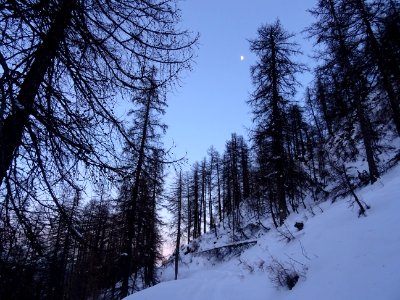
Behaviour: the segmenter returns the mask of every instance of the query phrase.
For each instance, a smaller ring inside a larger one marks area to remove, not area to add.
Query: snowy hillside
[[[185,300],[190,299],[228,299],[232,300],[251,299],[311,299],[338,300],[369,299],[396,300],[400,299],[400,220],[399,216],[400,206],[400,167],[396,167],[383,176],[381,180],[375,184],[357,192],[361,199],[372,207],[367,212],[367,217],[359,217],[356,207],[350,207],[350,198],[338,200],[334,203],[326,202],[314,208],[315,216],[309,211],[304,211],[299,214],[292,214],[287,221],[287,228],[280,228],[281,234],[274,229],[260,231],[253,236],[258,242],[236,256],[232,255],[221,261],[203,251],[214,247],[218,247],[228,240],[228,232],[216,241],[214,233],[208,233],[201,238],[196,253],[182,254],[179,273],[179,280],[173,281],[173,264],[160,270],[162,283],[126,298],[130,300],[159,299]],[[279,262],[286,268],[296,270],[300,276],[299,280],[292,290],[285,288],[277,288],[270,267]],[[293,227],[296,222],[304,222],[304,229],[300,231]],[[281,232],[291,237],[290,241],[284,238]]]

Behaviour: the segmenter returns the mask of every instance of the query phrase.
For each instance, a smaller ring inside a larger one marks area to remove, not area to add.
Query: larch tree
[[[195,162],[192,167],[190,179],[189,183],[190,187],[190,206],[191,222],[193,227],[192,231],[192,235],[193,239],[198,238],[201,234],[201,204],[200,200],[201,198],[200,191],[201,193],[200,170],[199,162]]]
[[[394,74],[393,78],[400,78],[400,12],[400,5],[399,1],[391,0],[387,3],[384,16],[382,18],[381,33],[379,37],[379,41],[382,48],[382,55],[385,59],[385,63],[390,69],[392,74]],[[399,87],[397,87],[397,93],[399,93]]]
[[[48,229],[38,224],[49,224],[48,216],[52,216],[67,228],[71,238],[87,244],[78,222],[70,217],[68,206],[60,200],[64,186],[72,190],[80,190],[88,182],[95,184],[101,180],[116,183],[122,176],[128,176],[134,163],[125,165],[121,158],[121,148],[126,145],[139,157],[140,147],[128,131],[126,118],[121,116],[124,110],[137,107],[135,97],[147,79],[146,71],[153,66],[158,70],[158,85],[172,85],[184,71],[190,68],[197,37],[177,29],[180,13],[175,0],[158,1],[52,0],[45,1],[27,0],[8,1],[0,0],[0,7],[0,139],[0,204],[1,224],[6,230],[21,229],[17,239],[27,241],[26,255],[38,261],[46,254],[46,233]],[[148,199],[152,199],[153,183],[150,179],[145,186],[148,193]],[[146,157],[155,157],[150,150]],[[37,216],[43,219],[38,223]]]
[[[216,200],[213,201],[215,204],[219,222],[223,221],[222,193],[221,170],[221,160],[219,152],[212,146],[207,150],[210,170],[210,194],[214,189],[216,195],[215,196]],[[214,226],[217,219],[214,217]]]
[[[379,84],[384,93],[391,109],[391,118],[396,128],[398,135],[400,135],[400,99],[398,91],[400,90],[400,67],[398,63],[392,63],[391,58],[396,57],[399,50],[398,37],[393,36],[393,45],[398,45],[393,48],[388,48],[383,45],[379,37],[381,28],[384,28],[384,22],[382,25],[382,20],[387,16],[391,15],[390,11],[397,11],[397,23],[398,20],[399,5],[390,0],[385,6],[384,1],[376,1],[354,0],[345,1],[341,0],[338,5],[347,19],[349,19],[350,29],[355,36],[361,36],[358,42],[364,49],[364,55],[363,59],[367,62],[367,66],[369,69],[369,75],[377,75]],[[397,24],[397,31],[399,31],[399,25]]]
[[[278,214],[279,224],[282,225],[287,216],[286,187],[286,179],[285,175],[287,164],[284,136],[284,119],[288,101],[294,96],[297,83],[295,78],[295,74],[303,70],[303,66],[293,60],[293,56],[297,55],[299,52],[297,44],[291,42],[292,35],[286,32],[282,27],[279,21],[269,25],[263,25],[258,30],[258,36],[255,40],[250,40],[250,50],[256,54],[258,58],[256,64],[251,67],[251,75],[254,87],[254,90],[248,103],[250,104],[256,125],[256,134],[262,146],[266,141],[270,146],[270,151],[263,154],[268,156],[269,163],[268,170],[268,180],[274,183],[271,192],[269,201],[276,205]]]
[[[132,272],[137,272],[140,268],[140,261],[144,261],[146,256],[150,255],[151,249],[147,249],[148,253],[140,253],[148,239],[155,229],[156,217],[155,209],[157,196],[159,192],[158,186],[162,186],[162,164],[165,159],[166,154],[160,142],[161,136],[165,131],[166,127],[160,120],[160,116],[164,114],[166,105],[166,96],[164,84],[157,79],[157,70],[153,67],[148,70],[144,70],[145,74],[142,85],[134,97],[135,108],[130,113],[135,117],[128,134],[134,146],[128,143],[125,149],[129,171],[124,178],[124,186],[128,186],[128,192],[127,196],[124,187],[122,196],[124,209],[126,234],[124,248],[121,257],[123,269],[121,296],[124,297],[128,295],[129,281]],[[156,280],[150,277],[145,284],[149,285]],[[149,247],[154,250],[158,244],[154,244]],[[155,265],[157,257],[156,256],[151,264]],[[151,241],[156,243],[156,239]]]
[[[159,71],[160,82],[171,83],[185,70],[189,68],[192,60],[193,48],[197,38],[185,31],[179,31],[176,26],[180,17],[175,0],[159,1],[108,1],[100,0],[86,1],[74,0],[54,1],[29,1],[0,1],[0,82],[1,86],[0,125],[0,182],[1,202],[9,207],[8,212],[14,212],[19,223],[24,223],[31,218],[25,210],[17,206],[12,208],[8,200],[16,195],[15,191],[20,190],[29,201],[41,205],[40,195],[52,200],[54,207],[66,222],[69,216],[58,199],[57,190],[61,184],[66,184],[74,189],[79,187],[81,180],[91,179],[96,182],[99,177],[111,179],[125,169],[121,165],[119,152],[121,141],[132,143],[116,107],[122,104],[130,106],[130,95],[139,86],[143,76],[143,66],[155,65]],[[67,224],[75,238],[80,238],[75,226]]]
[[[339,126],[343,127],[347,130],[344,140],[345,143],[353,142],[354,121],[358,125],[361,139],[365,150],[365,155],[368,165],[370,182],[373,183],[379,178],[379,172],[375,156],[376,148],[376,133],[372,125],[371,105],[369,101],[370,89],[366,71],[367,66],[363,62],[364,59],[359,46],[361,42],[359,35],[354,32],[347,11],[342,2],[338,3],[332,0],[320,0],[316,9],[310,12],[316,16],[317,20],[309,29],[310,35],[316,37],[317,43],[322,43],[326,46],[323,58],[324,60],[324,65],[320,67],[320,72],[322,72],[330,78],[331,84],[334,88],[331,99],[335,101],[336,109],[344,111],[338,122]],[[350,151],[354,153],[358,151],[353,145],[354,150]],[[346,159],[345,156],[340,159]]]
[[[180,248],[181,242],[181,237],[183,233],[182,229],[183,221],[183,199],[185,191],[184,180],[182,174],[182,170],[178,170],[180,171],[176,171],[175,177],[172,184],[170,196],[168,194],[166,207],[172,217],[171,220],[171,224],[172,234],[175,235],[174,265],[175,269],[174,272],[175,280],[179,279],[178,278],[179,266]]]

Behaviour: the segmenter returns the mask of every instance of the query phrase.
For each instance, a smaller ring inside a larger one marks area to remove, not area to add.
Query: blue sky
[[[312,45],[311,41],[304,41],[304,36],[300,32],[314,20],[306,10],[315,6],[317,0],[253,0],[249,1],[223,0],[184,0],[179,3],[182,11],[182,27],[200,33],[200,41],[196,61],[191,72],[186,74],[182,81],[182,85],[169,95],[168,100],[169,107],[165,117],[165,122],[169,127],[166,137],[167,146],[173,142],[176,146],[174,153],[178,156],[182,156],[186,153],[190,163],[201,160],[206,154],[207,149],[212,145],[222,154],[225,143],[233,132],[247,136],[247,130],[252,124],[250,110],[246,103],[253,88],[251,82],[249,68],[254,64],[256,57],[250,53],[248,39],[253,39],[257,37],[257,30],[260,25],[274,22],[278,17],[286,30],[297,34],[296,41],[300,44],[305,55],[311,55]],[[311,79],[310,75],[304,75],[300,80],[306,83]],[[298,57],[301,61],[306,62],[308,57]],[[241,55],[245,57],[244,61],[239,60]]]

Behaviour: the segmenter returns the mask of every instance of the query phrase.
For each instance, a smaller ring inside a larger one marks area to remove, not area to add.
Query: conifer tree
[[[250,40],[250,50],[254,52],[258,58],[257,63],[251,67],[251,75],[254,87],[255,88],[250,100],[248,102],[252,108],[253,115],[256,126],[256,140],[260,143],[260,147],[264,147],[265,143],[269,145],[268,151],[263,151],[263,155],[267,155],[268,165],[267,171],[271,173],[264,179],[271,181],[272,185],[269,195],[269,201],[277,208],[279,224],[282,225],[287,215],[287,204],[285,183],[286,179],[285,174],[288,164],[284,138],[284,119],[287,109],[287,103],[294,96],[296,83],[295,74],[303,70],[303,66],[293,60],[293,56],[299,53],[297,45],[291,41],[292,35],[286,32],[282,27],[278,20],[274,24],[261,26],[258,30],[258,36],[255,40]]]
[[[159,80],[166,84],[172,84],[184,70],[188,68],[192,59],[192,46],[196,39],[185,31],[179,31],[176,26],[179,21],[179,11],[174,0],[160,1],[104,1],[50,0],[46,1],[26,0],[20,1],[0,1],[0,114],[0,202],[19,225],[25,228],[26,240],[40,251],[42,241],[33,232],[32,216],[27,211],[51,209],[59,215],[74,238],[83,242],[75,224],[70,224],[68,211],[59,200],[63,185],[68,185],[72,190],[77,189],[83,180],[95,184],[101,178],[110,182],[121,176],[126,169],[121,160],[120,150],[124,142],[135,148],[140,148],[131,141],[126,128],[126,119],[122,120],[114,111],[119,101],[130,107],[129,99],[141,85],[146,75],[143,70],[154,64],[159,70]]]
[[[310,34],[316,37],[318,43],[324,43],[326,47],[324,59],[324,64],[320,69],[331,81],[331,85],[335,88],[331,98],[334,102],[339,111],[344,111],[341,117],[338,121],[338,126],[343,127],[342,131],[345,136],[341,139],[345,143],[352,143],[354,138],[354,121],[358,125],[361,138],[365,151],[365,155],[368,164],[370,183],[375,182],[379,176],[378,168],[375,157],[376,147],[376,133],[372,125],[372,121],[371,106],[369,100],[370,92],[368,79],[366,76],[366,66],[363,62],[363,57],[359,46],[361,42],[359,36],[353,34],[350,20],[343,2],[337,3],[332,0],[319,0],[317,8],[311,12],[317,17],[317,21],[309,29]],[[354,158],[357,147],[353,145],[354,150],[350,150],[350,158]],[[347,156],[342,154],[342,159],[346,160]]]
[[[157,78],[157,70],[153,67],[147,71],[142,88],[138,90],[137,95],[133,100],[137,109],[130,112],[135,116],[134,121],[129,133],[132,141],[136,141],[133,145],[138,145],[138,149],[132,148],[133,144],[128,144],[125,150],[129,163],[131,172],[124,179],[121,203],[124,208],[126,235],[121,258],[123,269],[121,292],[122,297],[128,296],[130,274],[140,269],[141,261],[150,254],[142,252],[147,237],[145,229],[148,228],[151,236],[156,234],[156,214],[155,209],[159,186],[163,183],[160,178],[162,171],[160,164],[164,161],[165,154],[160,143],[160,136],[165,132],[165,127],[158,118],[164,114],[166,104],[165,93]],[[149,248],[156,250],[157,246],[157,239],[152,239],[153,244]],[[147,278],[145,284],[155,283],[155,278]],[[155,265],[157,257],[156,254],[150,264]]]
[[[393,122],[396,126],[397,132],[400,136],[400,97],[398,93],[400,89],[400,67],[398,63],[390,64],[390,57],[396,57],[396,50],[399,51],[399,44],[394,48],[387,48],[380,42],[379,35],[379,28],[383,27],[381,23],[385,15],[397,10],[397,23],[398,21],[398,6],[391,0],[386,6],[380,1],[375,1],[355,0],[345,1],[341,0],[338,4],[344,15],[349,21],[349,27],[350,31],[353,36],[361,37],[357,43],[364,48],[364,60],[368,69],[368,75],[378,75],[380,85],[386,96],[387,101],[391,109],[391,114]],[[399,37],[393,36],[393,41],[398,41]],[[397,31],[399,30],[397,25]]]

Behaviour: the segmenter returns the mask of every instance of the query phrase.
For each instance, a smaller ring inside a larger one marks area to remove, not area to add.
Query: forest
[[[162,144],[167,127],[162,120],[168,103],[168,92],[179,85],[180,78],[193,69],[200,36],[178,26],[180,20],[179,1],[173,0],[90,0],[0,0],[0,294],[3,299],[121,299],[132,293],[158,283],[156,268],[165,258],[162,254],[164,228],[169,228],[175,242],[175,256],[179,255],[180,246],[216,229],[218,223],[225,222],[233,232],[240,231],[243,211],[249,211],[259,220],[267,216],[277,228],[283,225],[289,215],[316,202],[351,195],[361,217],[369,207],[357,195],[356,188],[373,184],[400,160],[400,3],[396,0],[319,0],[310,12],[315,22],[304,30],[315,43],[313,82],[305,90],[301,103],[293,98],[300,88],[298,76],[310,68],[298,61],[301,48],[279,20],[256,27],[257,38],[249,40],[249,50],[257,56],[257,63],[250,68],[253,89],[249,99],[244,99],[252,111],[253,125],[247,137],[233,133],[221,153],[211,146],[202,160],[188,166]],[[169,211],[168,225],[161,215],[161,209]],[[88,199],[88,190],[97,196]]]

